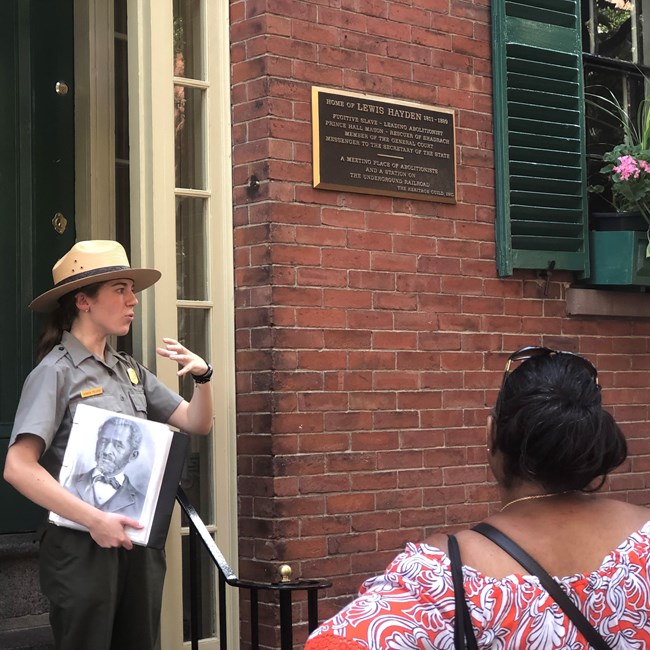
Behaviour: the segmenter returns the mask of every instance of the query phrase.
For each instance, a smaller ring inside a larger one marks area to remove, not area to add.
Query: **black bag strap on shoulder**
[[[455,650],[465,650],[466,647],[470,650],[477,650],[477,643],[471,623],[469,611],[465,597],[462,570],[462,565],[458,543],[454,535],[448,535],[448,553],[450,560],[451,573],[454,589],[455,611],[454,638],[454,646]]]
[[[509,537],[489,524],[481,523],[471,529],[486,537],[499,546],[513,558],[532,575],[536,575],[539,579],[541,584],[582,634],[594,650],[612,650],[600,634],[574,604],[553,578],[525,551]]]

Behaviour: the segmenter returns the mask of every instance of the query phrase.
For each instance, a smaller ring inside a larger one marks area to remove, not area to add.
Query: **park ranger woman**
[[[32,301],[30,307],[37,312],[49,312],[49,320],[38,344],[37,365],[25,382],[16,414],[3,477],[31,501],[87,528],[89,533],[47,524],[41,539],[40,558],[41,587],[50,604],[50,619],[58,650],[147,650],[159,647],[159,624],[165,565],[164,551],[133,545],[127,534],[127,528],[141,528],[139,523],[125,515],[101,510],[63,488],[57,480],[76,408],[81,402],[123,414],[162,422],[191,434],[207,435],[212,422],[211,366],[176,340],[165,338],[156,353],[180,364],[179,377],[189,373],[195,378],[193,394],[189,402],[161,383],[152,373],[127,354],[116,352],[107,342],[108,337],[127,334],[135,317],[136,293],[153,285],[162,275],[155,269],[132,269],[122,246],[115,241],[87,241],[78,243],[52,267],[54,287]]]

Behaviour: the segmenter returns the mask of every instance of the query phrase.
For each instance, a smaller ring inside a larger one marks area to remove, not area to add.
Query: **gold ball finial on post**
[[[290,566],[286,564],[280,565],[279,571],[281,578],[281,582],[290,582],[291,580],[292,570]]]

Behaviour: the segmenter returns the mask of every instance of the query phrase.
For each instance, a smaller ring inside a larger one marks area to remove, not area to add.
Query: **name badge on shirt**
[[[135,368],[129,367],[127,371],[128,376],[130,380],[133,385],[137,385],[139,382],[138,378],[134,369]]]
[[[101,387],[96,387],[94,388],[89,389],[85,390],[82,390],[80,394],[82,398],[86,398],[102,394],[103,392],[103,388]]]

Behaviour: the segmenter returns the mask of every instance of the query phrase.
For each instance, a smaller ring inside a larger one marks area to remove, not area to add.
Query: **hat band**
[[[72,275],[56,283],[55,287],[59,287],[78,280],[116,271],[132,271],[131,267],[127,266],[108,266],[94,269],[85,272]]]

